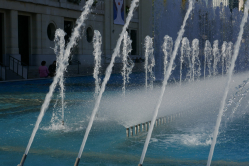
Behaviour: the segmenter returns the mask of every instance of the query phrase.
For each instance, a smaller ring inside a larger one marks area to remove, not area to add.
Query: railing
[[[9,69],[16,73],[18,75],[25,79],[28,79],[28,75],[29,67],[28,65],[15,58],[11,56],[9,56]]]
[[[78,65],[78,75],[79,73],[79,65],[81,65],[81,62],[77,60],[73,60],[73,59],[69,61],[69,65]]]
[[[151,121],[146,122],[140,123],[139,124],[131,126],[127,128],[126,129],[126,136],[129,137],[137,136],[140,132],[148,132],[149,129],[151,125]],[[185,112],[178,113],[171,115],[170,115],[163,117],[157,118],[155,122],[155,126],[153,127],[157,127],[164,124],[167,124],[174,121],[177,118],[182,117],[185,113],[186,115],[187,111]]]
[[[2,81],[6,80],[6,66],[0,62],[0,80],[4,80]]]

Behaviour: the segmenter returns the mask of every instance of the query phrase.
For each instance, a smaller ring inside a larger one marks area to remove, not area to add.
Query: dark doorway
[[[68,41],[69,42],[72,32],[73,26],[73,22],[71,21],[64,21],[64,30],[66,34],[65,37],[65,43],[67,46]]]
[[[66,47],[70,40],[71,34],[72,36],[73,22],[71,21],[64,21],[64,30],[66,34],[65,37],[65,47]],[[71,49],[69,58],[69,62],[71,65],[72,58],[73,53],[74,55],[74,50],[76,49],[72,48]]]
[[[132,42],[132,48],[131,55],[137,55],[137,31],[136,30],[132,30],[130,31],[130,35]]]
[[[19,49],[19,53],[21,56],[21,61],[26,64],[29,65],[29,35],[29,16],[25,16],[19,15],[18,18],[18,41]]]
[[[2,18],[4,18],[2,13],[0,13],[0,63],[3,63],[3,42],[4,40],[3,35],[4,23],[4,19]]]

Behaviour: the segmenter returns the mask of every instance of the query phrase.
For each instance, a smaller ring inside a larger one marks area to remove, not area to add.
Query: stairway
[[[9,69],[9,67],[6,67],[6,77],[5,81],[16,80],[22,80],[23,78],[21,76]]]

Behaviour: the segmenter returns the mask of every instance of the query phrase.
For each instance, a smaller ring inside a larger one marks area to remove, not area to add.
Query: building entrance
[[[66,47],[68,43],[69,43],[71,35],[72,35],[73,23],[72,21],[64,21],[64,30],[66,34],[64,38],[65,40],[65,45]],[[71,48],[71,55],[69,57],[69,61],[71,61],[72,60],[73,48]]]
[[[130,31],[130,35],[132,42],[132,48],[131,55],[137,55],[137,31],[136,30],[132,30]]]
[[[64,30],[66,34],[65,36],[65,40],[66,46],[69,41],[72,33],[73,26],[73,22],[71,21],[64,21]]]
[[[19,53],[21,56],[21,61],[26,64],[29,65],[29,54],[30,52],[29,47],[30,43],[29,40],[30,36],[29,31],[30,33],[29,26],[29,16],[25,16],[19,15],[18,18],[18,41],[19,49]]]

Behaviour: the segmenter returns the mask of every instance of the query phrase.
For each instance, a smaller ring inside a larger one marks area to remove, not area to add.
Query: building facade
[[[229,4],[229,0],[213,0],[213,7],[220,6],[221,2],[224,6],[228,6]]]
[[[67,34],[65,38],[67,43],[77,19],[80,15],[85,4],[85,0],[0,0],[0,62],[8,66],[9,64],[9,57],[13,57],[30,66],[36,67],[40,65],[41,61],[46,61],[48,66],[57,58],[53,51],[54,45],[54,36],[55,30],[59,28],[64,30]],[[93,46],[92,41],[94,30],[100,31],[103,39],[102,50],[102,54],[103,63],[108,64],[112,54],[123,25],[114,24],[114,0],[99,0],[94,3],[93,8],[86,21],[83,33],[76,48],[73,51],[73,59],[80,61],[82,66],[93,66],[94,60],[92,53],[93,53]],[[143,57],[143,43],[145,37],[152,34],[151,25],[151,0],[141,0],[139,6],[135,12],[130,24],[128,31],[133,42],[132,47],[133,49],[131,59]],[[126,18],[131,2],[131,0],[124,0],[124,18]]]
[[[213,0],[213,7],[215,7],[220,6],[221,2],[224,6],[228,6],[229,4],[230,9],[238,8],[240,10],[242,9],[244,4],[244,0]]]

